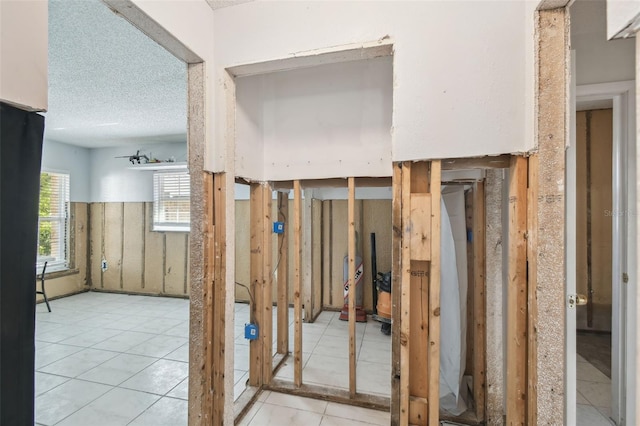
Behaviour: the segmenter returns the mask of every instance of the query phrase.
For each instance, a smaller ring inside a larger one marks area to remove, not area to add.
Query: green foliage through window
[[[68,217],[69,201],[69,174],[42,172],[40,179],[39,216],[38,233],[38,264],[48,261],[51,266],[66,266]]]

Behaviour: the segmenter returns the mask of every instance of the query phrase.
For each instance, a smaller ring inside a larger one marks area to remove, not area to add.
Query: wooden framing
[[[400,302],[399,323],[399,354],[400,358],[399,403],[391,404],[400,414],[392,413],[392,419],[398,419],[400,424],[437,425],[439,417],[439,386],[440,316],[440,205],[441,165],[440,161],[408,163],[404,162],[399,170],[394,169],[394,186],[401,181],[401,189],[394,188],[394,197],[400,196],[401,233],[394,232],[394,248],[397,244],[397,239],[401,236],[400,261],[391,263],[395,269],[400,265]],[[398,205],[394,202],[394,227],[397,226]],[[392,352],[397,357],[397,349]]]
[[[288,192],[278,192],[277,199],[277,215],[278,221],[285,224],[283,233],[279,234],[277,238],[278,250],[277,281],[277,353],[286,355],[289,351],[289,322],[288,295],[289,291],[288,272],[288,229],[289,225],[288,220]]]
[[[203,174],[205,210],[203,219],[205,223],[204,248],[205,255],[204,264],[203,295],[205,318],[205,331],[208,338],[205,345],[204,367],[206,391],[203,396],[203,423],[222,424],[224,419],[225,391],[224,373],[225,369],[225,359],[224,355],[225,341],[224,332],[215,332],[214,324],[225,324],[226,320],[225,316],[226,292],[225,284],[226,268],[226,259],[224,255],[226,248],[225,212],[224,205],[226,195],[225,174]],[[224,330],[224,326],[217,329]]]
[[[482,421],[485,417],[485,388],[486,352],[486,329],[485,318],[486,310],[485,287],[485,199],[484,182],[477,182],[473,189],[473,310],[473,368],[472,372],[473,378],[473,394],[477,419]]]
[[[356,259],[355,212],[355,180],[351,176],[348,180],[348,275],[349,283],[348,304],[349,350],[349,392],[352,399],[356,394],[356,302],[355,279],[356,267],[355,263]]]
[[[401,397],[401,329],[400,325],[401,321],[401,286],[395,284],[401,282],[401,275],[402,227],[402,174],[401,163],[393,163],[392,205],[392,298],[392,327],[391,340],[392,344],[391,389],[391,425],[400,425]]]
[[[263,353],[262,360],[262,383],[267,384],[270,382],[273,370],[272,366],[273,358],[273,316],[272,312],[273,308],[273,293],[272,246],[273,236],[271,215],[272,217],[272,192],[268,183],[261,184],[262,194],[261,218],[262,230],[262,252],[263,256],[262,269],[262,287],[263,292],[262,299],[263,303],[262,310],[262,319],[260,335],[262,342],[262,349]]]
[[[294,231],[294,245],[293,249],[294,273],[293,293],[294,303],[294,384],[299,388],[302,384],[302,297],[301,293],[302,287],[302,219],[302,201],[301,199],[302,195],[300,181],[294,180],[294,213],[293,217]]]
[[[269,185],[262,183],[251,183],[250,188],[250,227],[251,231],[250,242],[250,295],[251,299],[250,316],[250,321],[258,326],[259,338],[250,342],[249,349],[250,353],[249,382],[250,386],[261,386],[271,380],[272,368],[272,265],[271,203],[272,197]]]
[[[439,394],[440,360],[440,262],[441,255],[440,250],[441,209],[441,161],[432,161],[430,165],[430,174],[428,179],[431,196],[431,259],[429,271],[428,318],[429,327],[428,344],[428,372],[429,388],[428,401],[429,405],[428,420],[428,425],[437,425],[439,418]]]
[[[326,401],[378,410],[388,412],[389,402],[389,398],[375,395],[358,394],[354,397],[351,396],[348,390],[341,389],[324,386],[308,384],[303,384],[299,387],[288,381],[277,379],[273,379],[270,385],[265,385],[264,389],[304,397],[317,399]]]
[[[528,321],[527,327],[528,339],[527,358],[526,362],[527,368],[527,424],[536,425],[538,418],[535,406],[537,399],[537,354],[536,323],[538,315],[536,292],[537,274],[538,232],[538,219],[537,215],[538,207],[538,187],[534,184],[538,182],[538,158],[536,154],[528,158],[528,182],[529,182],[527,206],[528,214],[527,219],[528,223],[527,240],[527,263],[528,267],[527,272],[529,282],[527,295]]]
[[[314,286],[312,270],[313,270],[312,251],[312,191],[307,190],[303,190],[302,211],[302,217],[306,219],[307,226],[301,229],[302,235],[302,289],[302,296],[303,316],[304,322],[313,322]]]
[[[441,160],[441,169],[444,170],[479,169],[490,169],[509,168],[511,155],[505,153],[504,155],[469,158],[463,158],[445,159]]]
[[[507,424],[526,424],[527,373],[527,297],[528,293],[527,282],[527,200],[528,196],[527,185],[528,163],[526,157],[514,156],[511,161],[509,185],[509,237],[507,307],[507,330],[506,387],[507,402],[506,409],[506,418]]]
[[[263,278],[263,259],[262,246],[263,240],[262,236],[263,232],[262,216],[261,212],[262,208],[262,186],[258,183],[250,183],[250,286],[249,293],[251,301],[250,306],[250,322],[254,324],[258,325],[260,336],[263,331],[261,318],[263,302],[262,282]],[[249,341],[250,360],[249,365],[249,384],[252,386],[262,386],[262,376],[263,338],[254,339]]]
[[[401,288],[400,301],[400,378],[400,425],[405,425],[409,424],[409,410],[410,390],[409,386],[410,374],[410,351],[411,347],[410,330],[410,301],[411,297],[410,274],[411,270],[408,264],[410,257],[410,240],[406,234],[407,223],[410,221],[410,210],[406,207],[410,205],[410,193],[411,163],[407,163],[401,165],[401,227],[402,231],[401,238],[401,254],[400,258],[401,274],[399,283]],[[424,379],[426,383],[426,377]]]

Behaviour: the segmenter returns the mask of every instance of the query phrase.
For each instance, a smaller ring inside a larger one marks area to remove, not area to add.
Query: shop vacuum
[[[376,248],[375,233],[370,233],[371,241],[372,286],[373,302],[373,319],[381,322],[381,332],[386,335],[391,335],[391,272],[381,273],[377,271]]]

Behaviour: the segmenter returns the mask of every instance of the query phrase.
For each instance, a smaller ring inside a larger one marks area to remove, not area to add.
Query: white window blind
[[[154,194],[153,217],[153,229],[156,231],[184,231],[188,232],[190,229],[190,179],[187,171],[166,171],[162,172],[155,172],[153,179]]]
[[[41,270],[43,264],[47,260],[47,271],[64,269],[68,267],[68,254],[69,228],[68,224],[69,212],[69,174],[44,172],[41,175],[40,185],[39,216],[37,269]]]

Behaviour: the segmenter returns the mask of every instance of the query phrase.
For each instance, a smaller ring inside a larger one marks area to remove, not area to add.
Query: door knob
[[[587,297],[583,295],[579,294],[572,294],[568,296],[568,307],[570,308],[574,308],[575,306],[586,305],[587,303]]]

